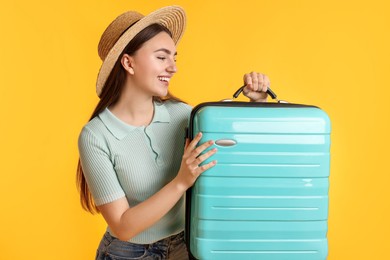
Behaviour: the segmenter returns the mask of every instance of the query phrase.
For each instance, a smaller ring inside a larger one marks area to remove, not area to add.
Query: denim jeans
[[[166,259],[175,260],[185,260],[189,259],[187,249],[184,240],[184,232],[174,235],[151,244],[136,244],[120,240],[112,236],[106,231],[101,241],[96,256],[96,260],[130,260],[135,259],[158,260]]]

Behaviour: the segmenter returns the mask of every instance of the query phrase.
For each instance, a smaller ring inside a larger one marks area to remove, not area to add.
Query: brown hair
[[[121,63],[121,58],[123,54],[134,55],[137,50],[141,48],[143,44],[161,32],[166,32],[172,37],[171,32],[165,27],[159,24],[151,24],[136,35],[129,43],[119,57],[105,83],[100,95],[100,99],[89,120],[91,120],[102,112],[107,107],[116,103],[119,99],[121,93],[123,89],[126,73]],[[78,189],[80,193],[80,201],[83,209],[93,214],[96,213],[100,213],[94,202],[86,181],[81,164],[79,159],[78,163],[76,180]],[[163,97],[155,97],[156,100],[164,101],[172,99],[181,102],[182,101],[168,92],[167,96]]]

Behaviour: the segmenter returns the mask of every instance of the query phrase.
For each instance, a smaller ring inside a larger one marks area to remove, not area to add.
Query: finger
[[[258,91],[259,89],[259,80],[258,76],[256,72],[251,72],[251,77],[253,84],[253,91]]]
[[[263,74],[259,73],[256,74],[258,75],[256,75],[258,79],[258,87],[259,85],[258,90],[258,92],[261,92],[263,89],[263,84],[264,80],[263,78]]]
[[[213,155],[217,152],[217,148],[214,148],[205,153],[200,155],[201,156],[198,156],[196,160],[195,159],[197,165],[199,165],[200,164]]]
[[[185,145],[184,147],[186,150],[190,142],[189,138],[185,138]]]
[[[259,73],[259,77],[260,79],[258,80],[262,82],[258,85],[260,85],[259,92],[265,92],[263,93],[267,92],[267,81],[266,77],[267,79],[266,75]]]
[[[202,138],[202,134],[200,131],[188,145],[186,151],[192,152],[192,150],[194,150],[196,146],[201,139]]]
[[[195,167],[190,171],[192,175],[196,176],[197,177],[202,173],[209,169],[213,167],[217,164],[217,161],[215,160],[211,162],[203,165],[201,166]]]
[[[217,161],[215,160],[211,162],[198,167],[197,170],[196,169],[198,175],[199,175],[205,171],[213,167],[217,164]]]
[[[267,84],[266,75],[263,74],[263,83],[262,92],[267,92],[268,85]]]
[[[252,79],[249,74],[245,74],[244,77],[244,83],[249,90],[249,91],[253,90],[253,86]]]
[[[266,84],[268,84],[267,81],[267,76],[263,74],[261,74],[262,76],[262,85],[261,92],[267,92],[268,85]]]
[[[199,146],[195,149],[192,152],[192,156],[194,156],[194,158],[198,157],[201,153],[209,147],[214,144],[214,141],[210,140],[211,141],[208,141]]]
[[[248,93],[250,93],[252,91],[250,87],[248,85],[245,85],[244,89],[243,87],[243,93],[244,95],[248,95]]]
[[[270,80],[268,76],[266,75],[264,75],[265,77],[264,81],[265,79],[265,88],[266,86],[265,93],[268,89],[269,87],[270,89]]]

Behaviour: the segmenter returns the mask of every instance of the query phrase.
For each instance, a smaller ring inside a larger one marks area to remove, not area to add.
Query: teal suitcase
[[[191,140],[200,130],[203,134],[201,143],[207,140],[214,140],[218,151],[211,160],[218,160],[218,164],[201,175],[192,188],[186,192],[186,241],[191,259],[212,260],[222,259],[307,260],[322,260],[327,258],[328,251],[327,234],[329,176],[330,168],[330,120],[326,113],[316,106],[278,103],[222,102],[207,102],[197,106],[192,110],[188,131],[188,135]]]

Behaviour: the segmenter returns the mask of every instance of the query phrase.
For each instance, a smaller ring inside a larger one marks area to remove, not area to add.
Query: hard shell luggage
[[[210,260],[247,259],[282,260],[325,260],[328,253],[327,240],[328,197],[330,158],[330,120],[326,113],[316,106],[282,103],[222,102],[207,102],[197,106],[192,110],[188,131],[188,135],[191,140],[199,131],[203,133],[201,143],[214,139],[218,152],[209,160],[217,160],[217,165],[202,174],[186,195],[186,242],[192,259]]]

